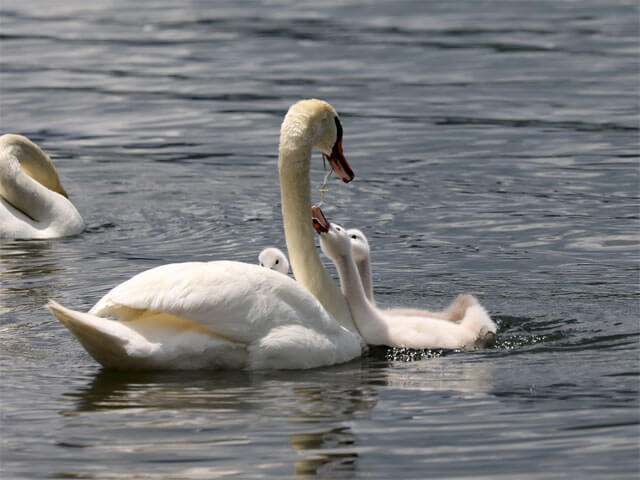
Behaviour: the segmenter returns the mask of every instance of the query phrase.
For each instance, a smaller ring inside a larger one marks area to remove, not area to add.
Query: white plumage
[[[236,262],[186,263],[164,265],[141,273],[112,289],[87,313],[73,311],[51,301],[48,305],[52,312],[77,338],[93,358],[104,366],[125,369],[201,369],[207,368],[286,369],[310,368],[345,362],[360,355],[362,342],[352,322],[347,305],[338,288],[323,268],[316,249],[310,215],[309,164],[313,145],[330,157],[330,163],[346,182],[354,177],[341,151],[341,127],[335,111],[326,101],[306,100],[291,106],[282,125],[279,162],[281,181],[283,220],[296,281],[280,273],[254,265]]]
[[[273,247],[269,247],[261,251],[258,257],[260,266],[285,274],[288,274],[290,266],[286,256],[280,249]]]
[[[44,239],[79,234],[84,228],[84,223],[78,211],[68,198],[67,194],[49,157],[34,143],[24,136],[12,134],[5,134],[0,137],[0,238],[23,239]]]
[[[373,292],[372,277],[372,271],[370,255],[370,246],[367,238],[359,229],[348,229],[347,234],[351,243],[351,251],[353,259],[357,268],[364,292],[367,299],[374,307],[376,304]],[[462,320],[468,308],[479,303],[477,299],[473,296],[468,294],[462,294],[457,296],[453,302],[444,310],[440,311],[430,311],[422,309],[408,308],[395,308],[381,310],[387,317],[396,316],[415,316],[441,319],[456,322]]]
[[[339,273],[343,292],[351,309],[354,320],[361,335],[367,344],[421,349],[430,348],[440,348],[457,349],[485,342],[487,337],[495,334],[496,326],[482,306],[477,302],[467,307],[459,323],[441,318],[435,318],[427,312],[412,310],[406,314],[398,313],[391,315],[386,311],[378,309],[367,297],[352,252],[352,241],[348,231],[338,225],[330,224],[327,231],[318,230],[322,250],[335,263]]]
[[[76,336],[88,352],[103,366],[126,369],[263,368],[308,368],[344,362],[361,354],[359,337],[338,324],[306,289],[287,276],[255,265],[223,261],[208,263],[196,262],[164,265],[141,273],[112,289],[86,314],[72,311],[51,302],[49,306],[54,313]]]

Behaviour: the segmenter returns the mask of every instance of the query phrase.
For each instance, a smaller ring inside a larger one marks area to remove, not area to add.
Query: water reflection
[[[60,411],[60,415],[69,419],[69,428],[58,442],[62,449],[80,435],[87,423],[101,430],[100,446],[88,438],[83,447],[111,450],[114,454],[122,449],[146,452],[174,448],[184,452],[186,443],[200,455],[224,455],[225,448],[248,444],[262,455],[272,456],[278,437],[287,436],[288,452],[275,452],[281,457],[278,461],[292,464],[296,475],[311,475],[321,472],[352,471],[357,463],[357,438],[349,423],[355,419],[368,417],[377,404],[378,395],[376,386],[369,384],[372,376],[377,386],[384,373],[363,368],[363,360],[333,368],[309,371],[277,372],[155,372],[136,373],[100,370],[86,382],[63,395],[72,400],[71,408]],[[122,435],[122,431],[135,427],[148,430],[144,438],[132,439]],[[211,470],[211,476],[220,472]]]
[[[51,273],[58,270],[50,256],[53,242],[48,240],[34,240],[30,241],[13,241],[5,243],[0,243],[0,276],[5,277],[12,275],[20,277],[25,276],[32,276],[44,273]]]
[[[356,443],[356,437],[350,427],[344,426],[318,432],[295,434],[291,434],[291,446],[307,458],[295,461],[295,472],[296,476],[318,475],[329,472],[334,473],[341,473],[352,472],[356,470],[358,454],[352,450]]]
[[[216,466],[206,471],[214,477],[227,460],[241,473],[250,466],[237,465],[237,448],[249,449],[252,455],[264,458],[286,470],[273,473],[277,476],[294,472],[296,476],[348,474],[356,471],[365,447],[364,437],[352,426],[373,420],[372,412],[377,410],[376,419],[398,428],[414,415],[428,415],[435,410],[446,412],[456,398],[480,395],[479,402],[484,400],[494,381],[490,362],[482,361],[487,352],[446,353],[440,357],[411,362],[404,362],[371,355],[345,365],[309,371],[275,372],[154,372],[136,373],[102,370],[86,377],[64,396],[69,401],[59,414],[67,420],[58,442],[60,449],[79,442],[84,448],[98,448],[108,461],[111,453],[115,459],[122,450],[153,456],[171,450],[214,461]],[[406,403],[406,391],[414,391],[412,402]],[[100,432],[99,442],[94,434],[87,434],[87,429]],[[425,424],[421,435],[426,435],[429,428]],[[138,431],[135,437],[123,432]],[[462,411],[461,416],[474,413]],[[384,394],[384,405],[379,405]],[[403,404],[398,406],[396,396]]]
[[[0,243],[0,313],[7,313],[33,305],[41,305],[45,303],[46,299],[54,296],[58,285],[56,281],[51,281],[51,277],[64,269],[59,265],[56,253],[55,242],[46,240],[37,240],[33,241],[13,241],[5,243]]]

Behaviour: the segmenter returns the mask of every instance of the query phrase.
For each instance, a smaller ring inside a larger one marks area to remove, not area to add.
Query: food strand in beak
[[[323,161],[323,165],[326,172],[325,175],[323,182],[320,188],[320,204],[321,206],[324,202],[324,196],[327,190],[327,185],[330,177],[333,172],[333,169],[331,168],[327,170],[325,161],[329,158],[323,153],[322,155]]]

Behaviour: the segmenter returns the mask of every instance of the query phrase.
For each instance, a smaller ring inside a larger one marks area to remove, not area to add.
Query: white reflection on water
[[[286,439],[291,449],[290,454],[279,452],[282,471],[302,476],[329,472],[342,473],[358,470],[359,456],[367,451],[353,427],[355,422],[367,421],[375,408],[378,416],[387,417],[392,425],[394,418],[401,418],[420,405],[409,403],[402,407],[381,402],[380,392],[450,392],[458,396],[491,390],[491,372],[486,363],[473,361],[473,355],[456,360],[455,355],[430,361],[405,364],[367,358],[334,368],[300,372],[187,372],[131,374],[123,372],[100,370],[86,384],[75,387],[64,395],[73,401],[72,408],[61,410],[60,415],[73,419],[57,436],[57,443],[63,447],[75,446],[90,451],[98,451],[107,464],[121,452],[155,456],[180,451],[180,455],[203,456],[217,465],[187,470],[196,476],[246,472],[231,452],[248,444],[269,462],[275,461],[271,449]],[[83,432],[89,424],[102,433],[96,438],[89,437]],[[121,435],[128,430],[146,433],[131,435]],[[428,405],[432,414],[438,406]],[[87,473],[79,469],[75,474]]]

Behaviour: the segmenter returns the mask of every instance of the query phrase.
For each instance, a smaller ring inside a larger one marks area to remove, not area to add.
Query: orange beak
[[[320,208],[317,206],[312,206],[312,217],[313,225],[317,233],[320,234],[328,232],[330,228],[330,225]]]
[[[347,183],[354,179],[355,175],[352,169],[344,156],[342,149],[342,139],[338,139],[333,147],[331,154],[328,158],[330,164],[335,173],[346,183]]]

